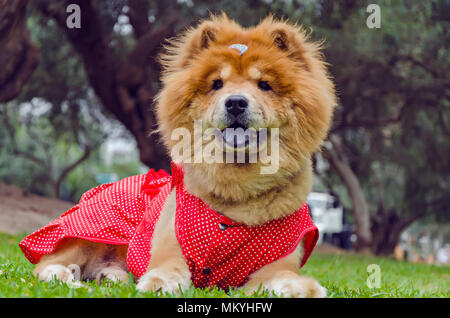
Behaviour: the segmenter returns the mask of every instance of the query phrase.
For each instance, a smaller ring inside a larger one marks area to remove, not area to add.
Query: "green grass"
[[[346,255],[313,255],[301,271],[302,274],[316,278],[323,286],[328,288],[328,297],[450,297],[450,267],[428,265],[399,262],[389,259],[350,254]],[[55,281],[47,283],[38,281],[32,274],[33,265],[27,261],[21,252],[17,244],[23,236],[15,236],[0,234],[0,297],[86,297],[90,298],[101,297],[173,297],[173,295],[164,295],[160,293],[141,293],[136,290],[134,282],[128,285],[105,282],[98,286],[95,282],[86,283],[81,288],[71,288],[65,284]],[[226,297],[248,297],[242,291],[232,290],[227,294],[216,289],[206,290],[191,288],[183,293],[182,297],[213,297],[217,298]],[[381,281],[380,288],[369,288],[366,283],[368,277],[367,268],[371,264],[378,264],[381,270]],[[249,297],[269,297],[268,292],[261,292]]]

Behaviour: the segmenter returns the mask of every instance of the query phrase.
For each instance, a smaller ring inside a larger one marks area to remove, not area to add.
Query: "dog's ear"
[[[200,51],[202,49],[207,49],[212,43],[216,41],[216,37],[218,32],[217,27],[212,22],[208,21],[208,22],[202,24],[199,31],[200,35],[199,43],[197,43],[199,47]]]
[[[168,40],[165,46],[165,51],[161,52],[159,59],[160,63],[168,70],[182,69],[189,65],[190,61],[202,51],[210,47],[212,43],[216,41],[219,30],[219,28],[213,20],[209,20],[203,22],[196,27],[189,28],[183,35]]]
[[[290,44],[289,42],[287,30],[284,29],[286,28],[278,27],[277,28],[273,30],[270,34],[273,40],[273,44],[281,50],[286,52],[289,48]]]
[[[293,58],[299,59],[303,55],[305,42],[304,35],[301,31],[287,24],[282,22],[278,22],[273,25],[270,34],[274,46],[281,50],[286,52]]]
[[[205,21],[197,27],[192,29],[186,33],[185,37],[184,48],[181,50],[182,54],[180,61],[183,67],[187,66],[192,58],[198,55],[202,51],[209,48],[216,40],[219,31],[217,26],[214,22],[210,21]]]
[[[289,24],[282,22],[277,22],[272,24],[270,33],[269,33],[274,46],[278,48],[278,49],[287,53],[289,57],[298,60],[302,60],[308,45],[306,37],[303,31]]]
[[[189,28],[185,33],[178,37],[168,40],[168,45],[165,46],[165,51],[160,56],[160,60],[165,68],[168,70],[178,70],[186,68],[194,58],[198,56],[204,51],[212,47],[214,43],[218,43],[222,41],[222,39],[232,37],[236,34],[242,32],[242,28],[236,23],[230,20],[224,12],[222,15],[211,15],[210,19],[202,22],[195,27]]]

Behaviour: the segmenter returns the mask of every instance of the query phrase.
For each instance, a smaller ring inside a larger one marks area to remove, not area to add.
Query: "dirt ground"
[[[45,225],[73,206],[74,204],[69,202],[38,196],[27,192],[19,188],[1,183],[0,184],[0,232],[4,232],[12,234],[23,233],[29,233]]]

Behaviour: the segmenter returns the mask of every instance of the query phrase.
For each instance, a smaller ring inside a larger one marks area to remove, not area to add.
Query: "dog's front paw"
[[[288,271],[282,271],[277,273],[269,279],[261,282],[256,280],[251,282],[247,287],[247,293],[255,293],[261,284],[263,289],[267,290],[278,296],[286,297],[305,298],[311,297],[312,298],[322,298],[326,297],[327,290],[323,287],[314,279],[300,276],[294,272]]]
[[[54,264],[46,266],[42,271],[41,271],[37,274],[39,279],[39,280],[48,282],[54,280],[52,279],[56,279],[63,282],[70,283],[74,281],[75,277],[73,271],[67,267],[59,264]]]
[[[156,268],[149,271],[140,278],[138,283],[136,287],[139,291],[143,292],[150,291],[160,291],[169,293],[173,293],[179,295],[181,290],[185,290],[189,287],[190,281],[190,277],[187,275],[181,275],[178,273],[167,271]]]
[[[290,278],[286,278],[274,279],[271,283],[270,289],[277,295],[285,297],[304,298],[322,298],[326,297],[327,290],[323,287],[314,279],[306,277],[299,277],[295,279]]]

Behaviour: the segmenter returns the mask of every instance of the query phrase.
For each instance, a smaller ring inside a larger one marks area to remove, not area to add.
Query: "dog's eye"
[[[268,83],[267,81],[260,81],[258,82],[258,86],[261,90],[268,91],[272,89],[272,88]]]
[[[223,87],[223,81],[221,79],[217,79],[213,81],[213,83],[212,87],[214,90],[218,90]]]

